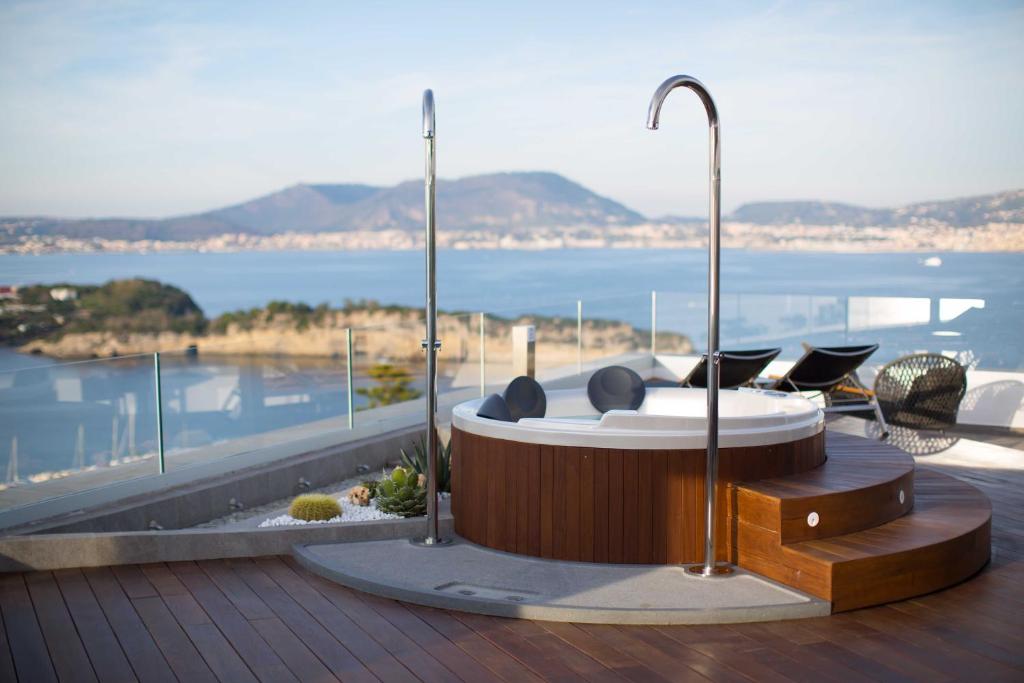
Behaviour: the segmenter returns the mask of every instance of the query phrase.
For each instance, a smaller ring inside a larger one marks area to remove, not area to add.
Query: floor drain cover
[[[493,587],[474,585],[462,583],[451,583],[438,586],[434,589],[439,592],[498,601],[523,602],[529,602],[539,596],[537,592],[507,587]]]

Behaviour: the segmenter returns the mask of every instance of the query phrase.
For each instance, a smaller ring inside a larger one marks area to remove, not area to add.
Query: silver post
[[[582,360],[583,356],[582,347],[582,332],[583,310],[583,303],[581,299],[577,301],[577,367],[578,375],[582,375]]]
[[[719,344],[720,191],[720,153],[719,120],[716,106],[708,90],[696,78],[680,75],[668,78],[659,86],[650,102],[647,124],[648,128],[654,130],[658,128],[661,107],[669,93],[677,87],[685,87],[696,93],[705,107],[709,128],[709,182],[710,186],[709,209],[710,224],[709,237],[708,306],[708,348],[709,370],[707,380],[707,448],[705,490],[705,554],[703,566],[690,567],[689,571],[707,577],[731,572],[728,566],[716,566],[715,522],[716,488],[718,469],[718,404],[720,363]]]
[[[423,122],[422,134],[425,140],[425,211],[426,293],[425,300],[426,334],[423,344],[426,354],[426,420],[427,464],[428,470],[426,478],[427,494],[427,536],[417,542],[427,547],[444,543],[439,534],[437,471],[437,463],[439,447],[436,426],[437,398],[436,354],[440,345],[436,329],[436,210],[435,206],[436,166],[435,116],[433,92],[428,89],[423,94],[422,106]]]
[[[351,328],[346,328],[346,368],[347,390],[348,412],[348,427],[350,430],[354,429],[354,415],[355,411],[354,404],[353,371],[353,340]]]
[[[162,394],[161,375],[160,352],[154,353],[154,368],[156,412],[156,431],[158,454],[158,469],[160,474],[164,474],[166,470],[164,441],[163,426]]]
[[[485,333],[485,313],[480,311],[479,318],[479,358],[480,380],[480,393],[481,397],[486,396],[486,356]]]
[[[656,357],[657,348],[656,344],[657,322],[657,295],[655,290],[651,290],[651,331],[650,344],[652,360]]]

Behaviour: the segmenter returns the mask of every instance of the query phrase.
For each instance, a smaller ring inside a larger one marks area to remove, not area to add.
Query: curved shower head
[[[432,90],[428,89],[423,92],[422,106],[423,126],[423,138],[433,138],[435,134],[435,124],[434,99]]]
[[[718,458],[718,411],[720,360],[719,348],[720,240],[720,144],[718,112],[711,95],[701,82],[687,75],[676,75],[665,80],[656,90],[649,104],[647,127],[652,130],[658,129],[661,109],[670,92],[679,87],[689,88],[701,99],[707,113],[709,133],[709,218],[708,325],[708,357],[711,363],[707,376],[707,458],[705,480],[705,548],[703,566],[688,569],[708,577],[731,571],[716,565],[715,527],[714,523]]]
[[[701,100],[706,110],[710,127],[718,127],[718,115],[716,106],[710,94],[704,85],[698,79],[685,75],[676,75],[665,80],[656,90],[650,102],[647,120],[647,127],[652,130],[658,129],[661,109],[664,102],[670,92],[679,87],[685,87],[695,92]]]

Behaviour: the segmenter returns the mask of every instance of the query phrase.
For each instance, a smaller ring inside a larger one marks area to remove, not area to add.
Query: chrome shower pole
[[[714,529],[714,514],[716,503],[716,484],[718,469],[718,409],[720,364],[719,347],[719,276],[720,254],[720,141],[718,112],[711,95],[701,82],[691,76],[679,75],[666,79],[657,89],[650,102],[646,127],[652,130],[658,129],[661,108],[668,94],[677,87],[689,88],[699,97],[705,108],[709,127],[709,181],[710,187],[709,210],[710,224],[709,241],[708,306],[708,350],[709,366],[707,380],[707,445],[705,495],[705,554],[703,566],[690,567],[690,571],[706,577],[731,572],[728,566],[715,566],[716,548]]]
[[[425,303],[426,335],[422,345],[426,352],[426,421],[427,433],[426,437],[428,468],[426,479],[427,495],[427,534],[419,543],[429,546],[443,543],[439,534],[437,477],[438,437],[436,428],[437,392],[436,354],[440,347],[436,327],[436,279],[435,275],[436,253],[436,223],[435,200],[436,169],[435,152],[435,117],[433,93],[429,89],[423,92],[422,109],[422,133],[425,140],[425,204],[426,226],[425,231],[426,273],[426,299]]]

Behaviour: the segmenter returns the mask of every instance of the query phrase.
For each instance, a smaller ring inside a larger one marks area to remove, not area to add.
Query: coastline
[[[954,227],[941,223],[924,223],[899,227],[792,224],[773,225],[727,222],[722,225],[723,248],[778,252],[873,253],[925,253],[929,252],[1024,253],[1024,223],[992,223],[971,227]],[[382,230],[308,233],[286,232],[268,235],[229,233],[193,241],[133,240],[29,235],[0,245],[0,255],[185,252],[230,253],[249,251],[403,251],[423,249],[423,237],[418,231]],[[651,223],[631,226],[595,227],[537,227],[508,232],[486,230],[441,231],[438,235],[439,249],[499,251],[505,250],[546,251],[566,249],[697,249],[706,247],[706,230],[703,224]]]
[[[422,320],[413,312],[357,311],[350,314],[335,312],[325,324],[300,328],[288,317],[248,328],[233,324],[222,333],[195,334],[163,332],[157,334],[102,332],[67,333],[53,339],[37,339],[12,349],[27,355],[41,355],[51,359],[72,360],[119,357],[158,352],[185,353],[191,347],[204,356],[237,356],[307,358],[334,358],[344,355],[347,329],[352,329],[354,347],[358,357],[412,363],[421,361]],[[485,335],[488,352],[499,357],[512,356],[512,327],[517,324],[534,324],[538,339],[543,340],[545,357],[549,362],[572,363],[577,359],[576,319],[548,318],[524,315],[514,319],[487,317]],[[445,360],[463,362],[479,361],[479,329],[477,316],[438,315],[438,334],[444,341]],[[649,343],[649,330],[641,330],[625,322],[604,320],[584,320],[583,334],[587,344],[612,354],[625,353]],[[694,347],[686,335],[659,332],[659,342],[668,352],[687,353]]]

